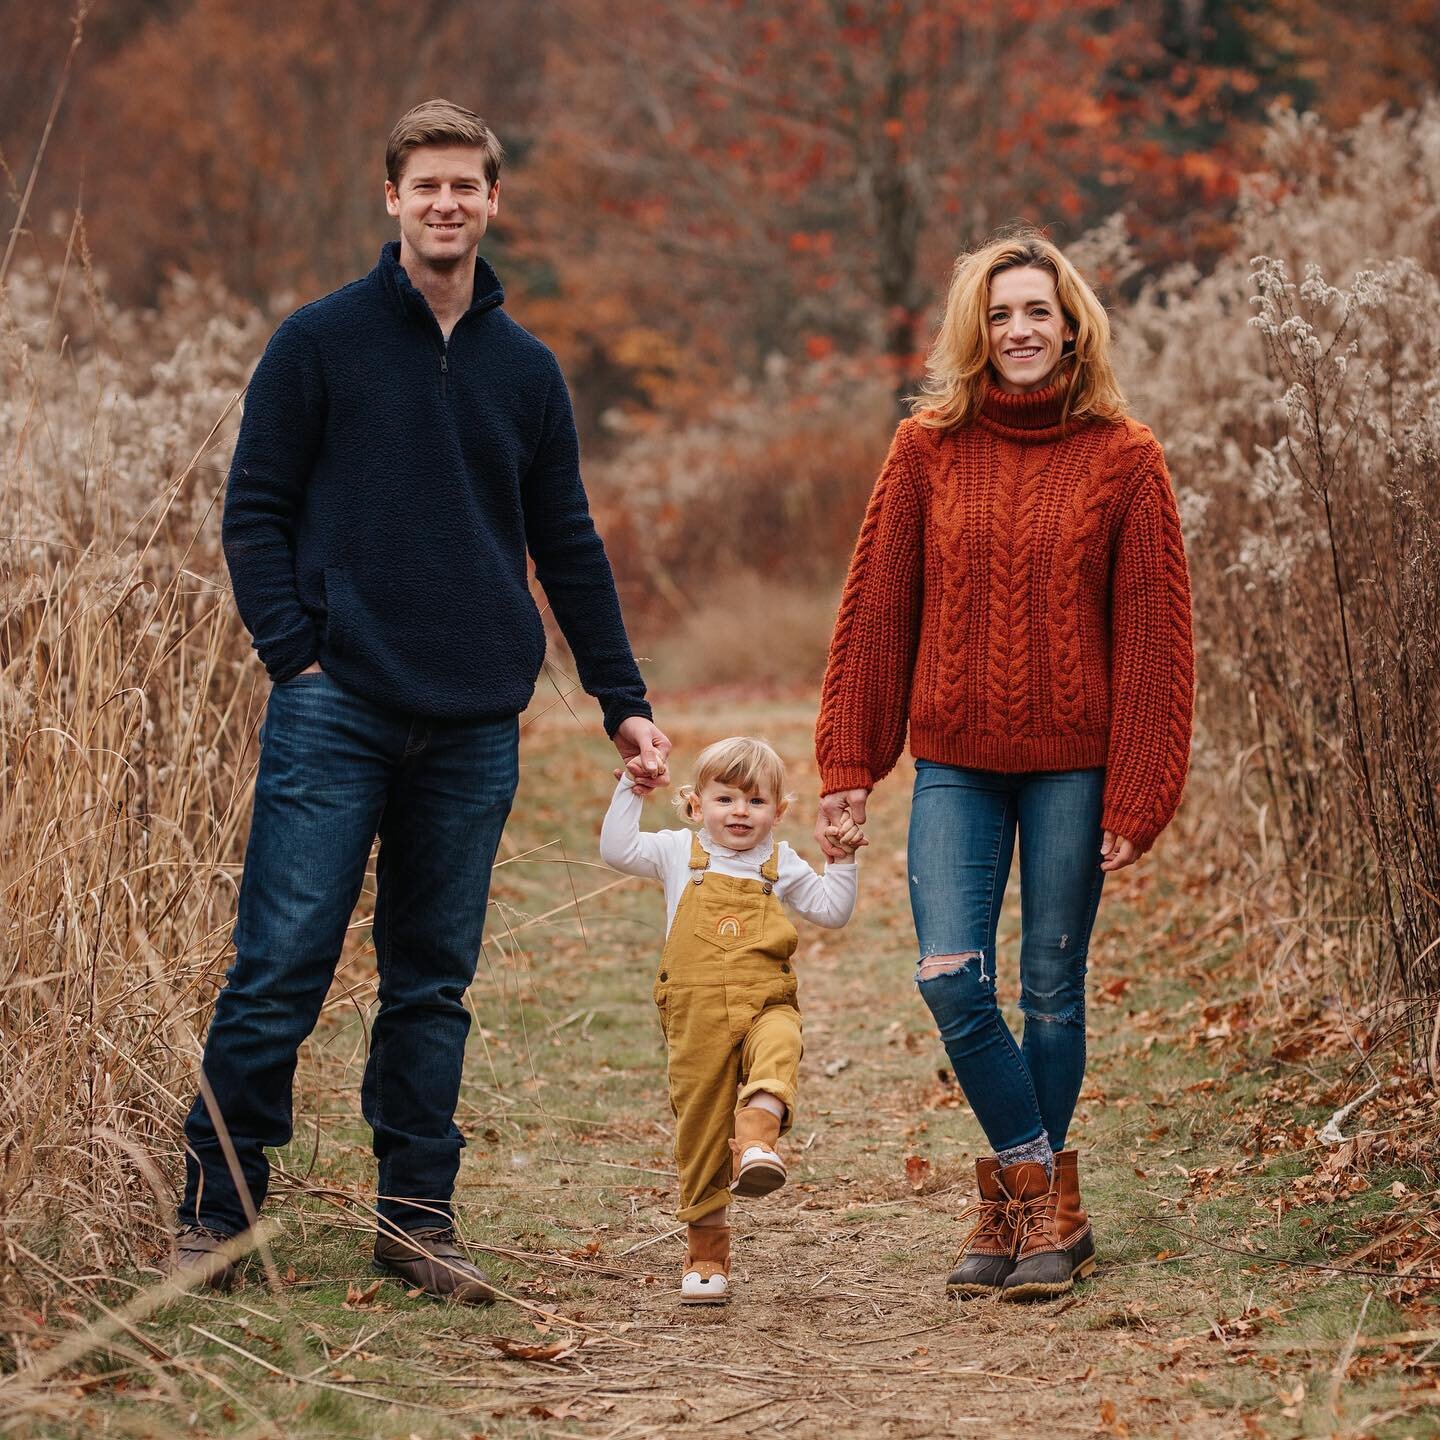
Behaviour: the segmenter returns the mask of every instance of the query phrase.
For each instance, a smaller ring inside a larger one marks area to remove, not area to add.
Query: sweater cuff
[[[296,629],[279,641],[267,641],[262,652],[260,643],[255,641],[255,648],[266,668],[272,683],[279,684],[297,675],[320,658],[318,640],[314,624],[307,621],[305,625]]]
[[[872,773],[867,766],[851,764],[838,764],[832,766],[822,765],[820,789],[822,796],[837,792],[860,788],[872,789],[875,783]]]
[[[601,699],[606,735],[612,739],[625,720],[637,716],[653,722],[653,711],[647,702],[628,697],[611,700]]]
[[[1152,819],[1107,810],[1102,813],[1102,828],[1130,841],[1142,855],[1154,846],[1162,827],[1156,827]]]

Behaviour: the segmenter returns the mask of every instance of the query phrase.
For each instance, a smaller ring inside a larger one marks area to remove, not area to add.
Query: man
[[[200,1093],[186,1121],[187,1183],[178,1218],[177,1266],[202,1268],[207,1283],[228,1288],[235,1272],[216,1249],[252,1224],[269,1182],[264,1148],[289,1141],[295,1058],[326,997],[375,835],[380,835],[374,932],[380,991],[361,1094],[379,1168],[377,1265],[436,1295],[477,1302],[493,1298],[486,1278],[455,1245],[450,1204],[463,1141],[454,1123],[469,1019],[463,1000],[480,950],[491,866],[518,780],[518,717],[531,698],[544,655],[544,628],[527,583],[526,551],[622,758],[663,780],[669,740],[653,725],[602,545],[588,512],[569,397],[555,357],[502,311],[503,289],[476,249],[499,205],[500,144],[478,115],[444,100],[416,106],[394,128],[387,149],[386,207],[401,229],[371,274],[292,314],[274,335],[251,381],[229,480],[222,538],[239,610],[274,684],[266,712],[231,967],[206,1044]]]

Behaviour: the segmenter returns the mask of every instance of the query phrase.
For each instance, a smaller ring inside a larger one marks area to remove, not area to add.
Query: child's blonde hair
[[[692,822],[699,821],[698,798],[706,785],[714,781],[750,792],[766,794],[775,800],[777,817],[784,812],[791,798],[786,792],[786,772],[783,760],[768,742],[757,737],[733,736],[713,743],[705,748],[697,758],[690,783],[679,787],[674,803],[684,819]]]

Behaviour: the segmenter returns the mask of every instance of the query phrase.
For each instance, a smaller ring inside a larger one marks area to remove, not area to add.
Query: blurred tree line
[[[89,0],[81,5],[0,0],[0,144],[13,200],[23,193],[77,23],[84,31],[28,213],[27,244],[54,258],[78,208],[90,250],[120,302],[147,304],[173,271],[212,278],[275,313],[366,270],[392,227],[379,204],[384,140],[391,122],[416,99],[440,93],[477,108],[496,128],[509,152],[500,220],[487,244],[519,314],[559,350],[574,379],[584,428],[594,435],[602,417],[648,418],[702,407],[718,381],[760,372],[777,357],[863,356],[901,390],[914,381],[950,258],[995,227],[1020,218],[1051,226],[1061,241],[1122,210],[1144,273],[1186,259],[1204,270],[1228,245],[1238,175],[1254,165],[1268,107],[1283,101],[1344,127],[1375,106],[1409,106],[1440,77],[1440,8],[1430,0],[772,0],[551,0]]]

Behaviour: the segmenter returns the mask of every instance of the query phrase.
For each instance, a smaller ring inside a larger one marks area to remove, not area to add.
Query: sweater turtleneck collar
[[[985,426],[1000,434],[1028,440],[1050,439],[1060,435],[1063,404],[1068,388],[1067,378],[1061,377],[1042,389],[1024,394],[1010,394],[990,383],[981,406],[979,418]]]

